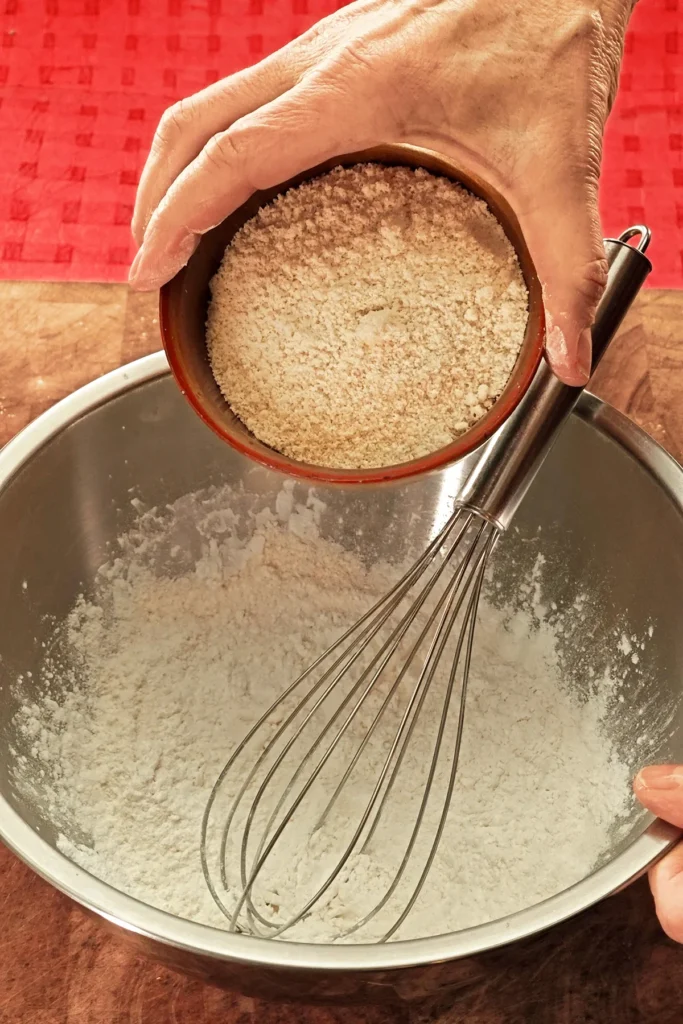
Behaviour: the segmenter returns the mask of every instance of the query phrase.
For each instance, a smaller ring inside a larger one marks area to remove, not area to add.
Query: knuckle
[[[355,39],[345,45],[340,58],[345,63],[349,69],[353,70],[357,69],[364,73],[370,72],[374,75],[376,68],[373,58],[371,48],[365,40],[359,39]]]
[[[315,59],[319,58],[339,44],[363,15],[363,3],[357,2],[349,7],[343,7],[322,18],[291,43],[294,51]]]
[[[166,145],[173,144],[184,132],[192,120],[193,114],[192,103],[187,99],[182,99],[165,110],[160,120],[154,141],[158,145]]]
[[[218,133],[211,138],[204,150],[204,158],[211,169],[220,174],[225,174],[227,170],[236,175],[247,185],[253,189],[259,189],[259,183],[252,180],[250,155],[253,151],[254,141],[254,131],[246,129],[238,130],[233,129]]]
[[[343,10],[321,19],[295,40],[292,44],[292,50],[298,54],[313,53],[316,57],[321,50],[327,49],[336,39],[336,31],[345,21]]]
[[[604,250],[591,258],[581,267],[577,283],[577,290],[592,314],[599,302],[607,282],[608,272],[608,265]]]
[[[236,133],[228,131],[216,133],[205,146],[205,157],[210,164],[222,170],[228,165],[232,166],[239,165],[243,162],[243,147],[236,137]]]
[[[376,125],[378,131],[395,133],[405,117],[396,115],[398,110],[406,114],[405,89],[398,86],[408,77],[403,56],[393,53],[390,60],[385,60],[376,41],[363,37],[347,41],[330,54],[327,60],[317,67],[309,77],[309,83],[319,85],[321,96],[340,105],[340,109],[348,108],[356,99],[362,103],[363,123]]]

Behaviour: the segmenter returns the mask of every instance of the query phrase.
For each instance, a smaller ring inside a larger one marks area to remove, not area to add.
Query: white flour
[[[207,892],[199,861],[199,825],[212,784],[234,746],[275,695],[383,592],[392,571],[380,566],[368,571],[359,559],[317,536],[315,509],[292,508],[288,490],[278,500],[279,519],[268,512],[252,517],[246,537],[237,517],[217,510],[230,499],[220,494],[202,507],[179,503],[168,523],[126,541],[122,558],[104,569],[99,603],[81,602],[70,618],[62,651],[45,664],[43,700],[20,711],[19,724],[27,745],[20,759],[24,785],[30,769],[62,833],[58,846],[87,870],[137,898],[180,916],[224,927],[227,923]],[[484,922],[536,903],[586,876],[609,844],[610,830],[629,804],[629,768],[619,760],[601,724],[610,692],[594,684],[592,698],[580,702],[563,688],[554,632],[525,611],[501,611],[485,603],[481,613],[469,694],[465,738],[451,813],[429,881],[399,937],[436,934]],[[352,871],[292,937],[329,942],[366,909],[390,869],[393,845],[409,831],[425,759],[426,727],[407,760],[403,796],[375,839],[370,855],[355,858]],[[285,915],[309,889],[330,850],[331,837],[294,828],[267,879],[274,916]],[[197,516],[202,548],[195,566],[190,567],[177,524],[189,514]],[[352,809],[348,797],[336,808],[340,829]],[[150,565],[177,566],[168,578],[159,578]],[[61,696],[59,678],[74,689]],[[65,651],[75,668],[63,669]],[[372,778],[371,764],[358,786]]]

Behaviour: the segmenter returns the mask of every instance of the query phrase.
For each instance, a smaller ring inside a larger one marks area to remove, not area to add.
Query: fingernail
[[[140,247],[129,269],[128,281],[130,285],[134,284],[138,271],[142,256],[142,247]]]
[[[590,329],[586,328],[579,335],[577,351],[577,368],[586,383],[591,376],[592,368],[592,337]]]
[[[161,287],[168,278],[161,275],[157,272],[152,271],[145,265],[148,261],[146,256],[141,259],[139,253],[132,265],[129,272],[128,283],[131,288],[138,291],[152,291]]]
[[[150,291],[158,289],[172,276],[173,272],[169,273],[166,267],[160,267],[149,247],[143,242],[130,268],[128,279],[129,286],[135,290],[144,291]]]
[[[199,240],[199,236],[189,233],[184,234],[175,244],[168,244],[162,249],[157,238],[150,240],[148,233],[130,268],[129,277],[129,285],[136,290],[148,291],[160,288],[187,264]]]
[[[650,790],[661,791],[669,791],[683,788],[683,766],[671,765],[657,765],[644,767],[636,777],[635,783],[637,787]]]

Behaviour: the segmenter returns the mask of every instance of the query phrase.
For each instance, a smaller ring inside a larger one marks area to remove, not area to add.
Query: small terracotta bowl
[[[222,223],[204,235],[186,267],[160,290],[160,322],[164,347],[176,382],[196,412],[215,433],[239,451],[270,468],[311,481],[351,484],[369,483],[406,478],[434,470],[460,459],[487,440],[513,411],[532,380],[543,353],[545,327],[541,287],[518,222],[508,203],[485,182],[456,168],[450,161],[429,151],[401,145],[388,145],[336,158],[314,168],[277,187],[256,193]],[[529,318],[521,350],[507,386],[489,412],[451,444],[410,462],[369,469],[338,469],[317,466],[292,459],[259,441],[232,411],[214,379],[207,352],[205,327],[210,296],[209,283],[218,269],[226,248],[238,230],[263,206],[292,187],[337,167],[369,162],[425,168],[459,183],[484,200],[500,223],[516,251],[529,293]]]

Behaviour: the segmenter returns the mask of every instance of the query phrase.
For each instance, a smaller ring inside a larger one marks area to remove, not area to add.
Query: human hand
[[[668,936],[678,942],[683,942],[683,841],[677,845],[649,871],[649,879],[659,921]],[[678,827],[683,828],[683,765],[658,765],[643,768],[634,781],[634,791],[640,802],[655,815]]]
[[[141,247],[129,273],[132,287],[148,291],[164,284],[187,262],[201,235],[223,220],[256,190],[273,186],[329,158],[384,143],[404,142],[436,150],[492,183],[515,209],[545,292],[548,357],[557,374],[569,384],[584,384],[591,370],[590,325],[608,273],[596,204],[603,128],[616,88],[624,35],[633,0],[357,0],[260,63],[174,105],[163,115],[141,178],[133,220],[133,234]]]

